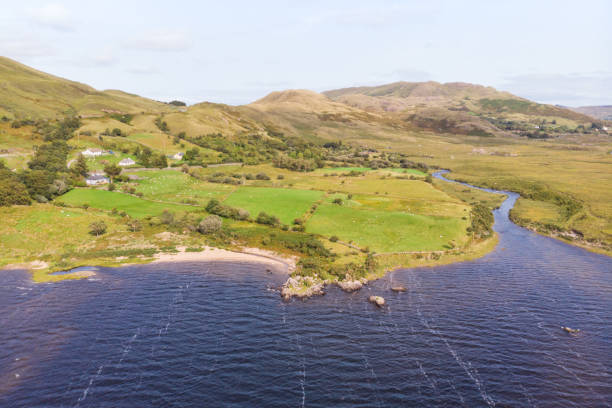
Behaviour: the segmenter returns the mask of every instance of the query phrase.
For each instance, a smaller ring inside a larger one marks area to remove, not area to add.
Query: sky
[[[0,15],[0,54],[49,73],[88,84],[98,89],[119,89],[162,101],[177,99],[192,103],[207,101],[237,105],[252,102],[275,90],[294,89],[328,90],[351,86],[376,85],[399,81],[469,82],[496,87],[539,102],[572,106],[612,104],[612,0],[498,0],[418,0],[236,1],[115,1],[34,1],[22,0],[3,3]]]

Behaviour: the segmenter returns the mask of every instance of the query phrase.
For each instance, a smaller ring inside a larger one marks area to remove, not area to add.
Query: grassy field
[[[203,182],[176,170],[161,170],[157,171],[142,171],[134,172],[127,171],[124,173],[138,176],[136,187],[137,191],[142,192],[145,198],[150,199],[172,202],[182,202],[185,200],[193,200],[200,204],[205,205],[211,198],[223,199],[229,194],[236,189],[236,186]]]
[[[107,214],[77,209],[60,208],[49,205],[37,204],[32,206],[0,207],[0,215],[5,221],[0,224],[0,240],[3,244],[0,248],[0,266],[15,262],[20,262],[24,260],[47,260],[61,253],[96,239],[88,234],[90,222],[103,221],[109,226],[109,234],[119,229]]]
[[[325,203],[319,207],[306,224],[307,231],[329,237],[334,235],[345,241],[352,241],[361,248],[369,247],[372,251],[381,252],[422,251],[447,250],[451,248],[450,242],[455,246],[459,246],[465,243],[465,232],[468,222],[459,218],[427,216],[394,211],[382,211]]]
[[[56,200],[71,206],[82,206],[86,204],[93,208],[109,211],[116,208],[119,212],[123,211],[133,217],[144,217],[148,215],[159,215],[165,210],[179,212],[196,211],[198,207],[187,206],[175,204],[160,203],[146,200],[133,196],[117,192],[113,192],[105,190],[77,188],[70,191]]]
[[[263,211],[269,214],[277,216],[283,224],[292,224],[294,219],[302,217],[314,202],[320,199],[324,193],[319,191],[255,187],[241,187],[229,195],[224,203],[231,206],[245,209],[249,211],[252,217],[256,217],[259,212]]]

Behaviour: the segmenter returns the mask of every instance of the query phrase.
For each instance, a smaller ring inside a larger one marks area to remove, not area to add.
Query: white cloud
[[[98,66],[110,66],[116,63],[118,59],[110,49],[106,49],[95,55],[89,58],[91,65]]]
[[[0,55],[11,57],[41,57],[52,56],[56,54],[57,50],[48,44],[37,39],[31,36],[22,36],[18,38],[5,37],[0,35]]]
[[[167,30],[163,30],[149,33],[135,38],[125,43],[125,45],[129,48],[152,51],[181,51],[189,49],[192,46],[192,42],[186,33],[181,31]]]
[[[135,66],[131,67],[126,70],[128,73],[140,75],[149,75],[158,73],[158,71],[156,68],[149,66],[143,65],[141,66]]]
[[[70,31],[74,29],[74,22],[68,9],[60,3],[51,3],[37,8],[31,8],[26,11],[34,22],[47,27],[62,31]]]

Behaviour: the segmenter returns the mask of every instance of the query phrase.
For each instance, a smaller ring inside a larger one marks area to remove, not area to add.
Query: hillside
[[[605,105],[601,106],[587,106],[572,108],[573,107],[566,108],[585,115],[587,115],[597,119],[604,120],[612,121],[612,105]]]
[[[379,86],[346,88],[329,91],[322,93],[335,101],[357,108],[373,112],[384,112],[401,118],[421,128],[438,132],[485,136],[517,134],[533,131],[536,125],[539,130],[548,123],[550,132],[567,131],[592,122],[590,117],[556,106],[539,104],[493,88],[459,82],[443,84],[431,81],[421,83],[399,82]]]
[[[170,111],[170,106],[131,94],[116,90],[98,91],[87,85],[57,77],[31,68],[5,57],[0,57],[0,116],[6,116],[12,118],[29,119],[52,118],[77,114],[88,116],[104,114],[103,110],[118,111],[130,113],[145,111]]]

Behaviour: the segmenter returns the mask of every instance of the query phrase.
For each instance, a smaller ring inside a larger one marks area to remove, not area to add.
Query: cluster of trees
[[[214,214],[225,218],[229,218],[237,220],[247,220],[251,217],[248,211],[243,209],[237,208],[222,204],[216,199],[211,199],[208,203],[206,207],[206,211],[211,214]]]
[[[111,114],[110,117],[121,122],[126,124],[130,124],[134,116],[133,114],[123,114],[113,113],[115,114]]]
[[[294,171],[305,172],[309,172],[324,166],[324,162],[321,160],[316,161],[311,159],[293,158],[285,154],[279,154],[273,163],[275,167],[288,169]]]
[[[133,153],[137,158],[137,163],[143,167],[148,167],[163,168],[168,167],[168,162],[166,156],[162,153],[154,153],[151,149],[147,147],[141,149],[138,145],[134,150]]]
[[[99,134],[102,136],[111,136],[126,137],[127,135],[120,130],[122,129],[116,128],[111,129],[107,128],[102,132]]]
[[[481,204],[476,204],[472,207],[471,218],[471,225],[467,228],[467,232],[472,233],[473,237],[478,240],[487,238],[491,236],[494,217],[492,213],[489,208]]]
[[[155,119],[155,124],[158,128],[160,130],[163,132],[169,132],[170,130],[167,124],[168,123],[161,118],[163,117],[159,117]]]
[[[36,122],[38,130],[42,135],[45,142],[36,148],[32,159],[28,164],[28,169],[16,173],[12,172],[3,165],[0,170],[0,205],[28,204],[33,200],[41,202],[46,202],[56,196],[64,193],[70,189],[78,177],[78,173],[68,171],[66,164],[67,158],[70,148],[66,142],[80,125],[79,118],[68,118],[55,122]]]

